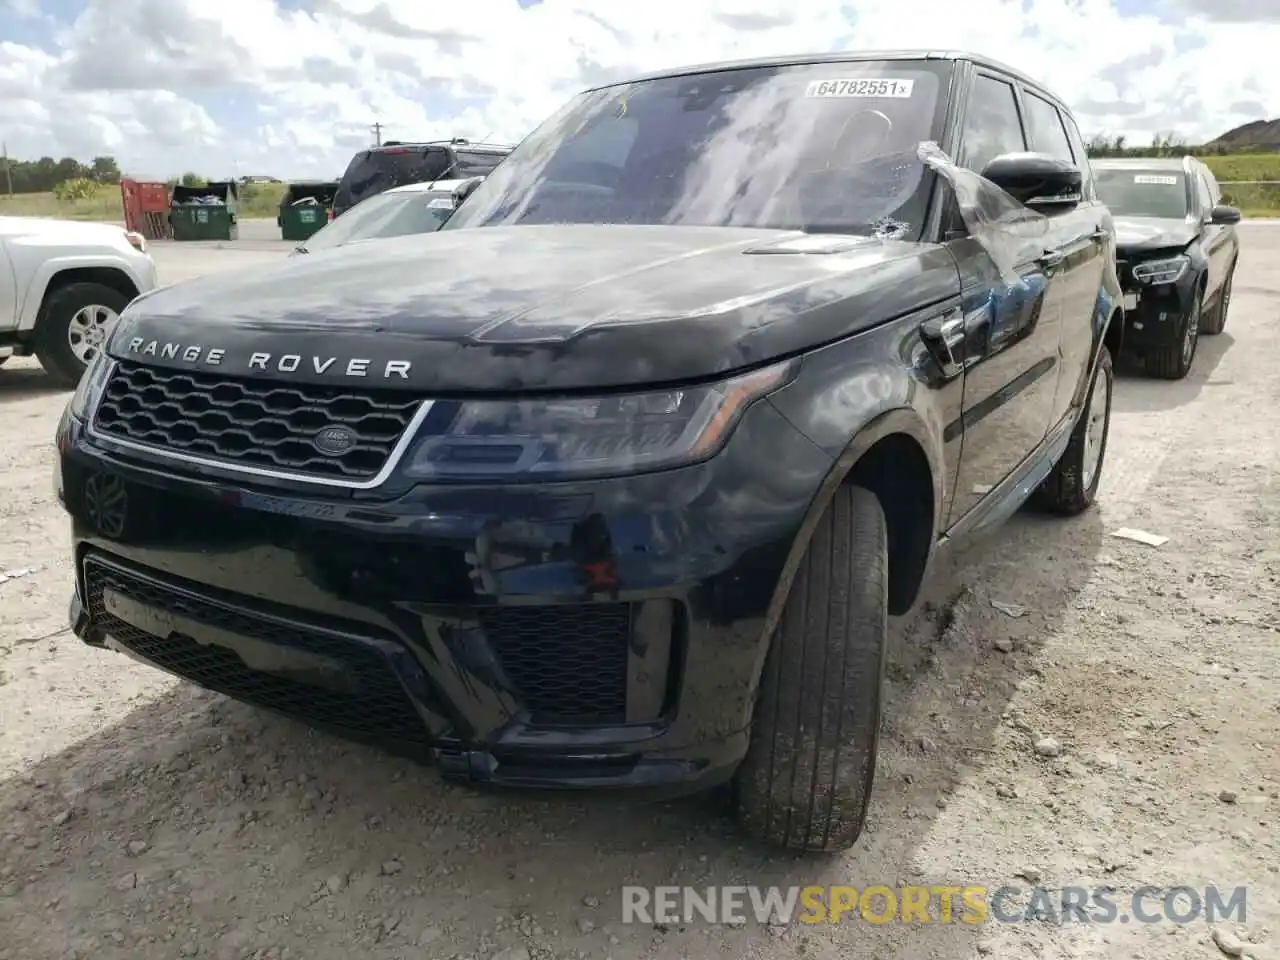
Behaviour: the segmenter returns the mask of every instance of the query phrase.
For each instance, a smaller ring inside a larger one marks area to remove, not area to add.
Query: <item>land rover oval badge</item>
[[[352,430],[343,426],[329,426],[318,432],[312,440],[313,447],[319,452],[328,456],[339,456],[353,449],[356,444],[356,436]]]

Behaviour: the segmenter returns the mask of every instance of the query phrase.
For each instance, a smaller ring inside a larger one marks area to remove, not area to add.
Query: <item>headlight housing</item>
[[[1147,285],[1154,285],[1175,283],[1189,270],[1190,262],[1189,258],[1184,255],[1174,257],[1138,263],[1132,269],[1133,278],[1140,283]]]
[[[104,352],[99,351],[90,362],[79,381],[66,409],[70,415],[80,421],[87,421],[89,415],[97,404],[114,363]]]
[[[647,472],[704,460],[720,450],[748,405],[791,380],[798,364],[788,361],[711,385],[605,396],[434,402],[403,468],[407,477],[419,480],[547,480]]]

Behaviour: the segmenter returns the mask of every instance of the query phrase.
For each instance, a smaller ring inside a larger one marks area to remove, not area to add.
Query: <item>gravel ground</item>
[[[666,805],[501,797],[443,784],[435,774],[192,688],[112,654],[87,649],[64,630],[71,575],[64,520],[49,491],[50,437],[67,394],[50,388],[31,361],[13,360],[0,372],[0,467],[5,472],[0,589],[0,960],[214,957],[223,960],[653,958],[1043,957],[1275,957],[1280,946],[1280,733],[1278,474],[1280,463],[1280,309],[1280,228],[1246,225],[1231,319],[1223,336],[1204,339],[1191,377],[1173,384],[1120,376],[1099,509],[1067,522],[1025,514],[935,572],[919,610],[895,624],[885,744],[869,830],[849,857],[780,859],[743,842],[709,799]],[[646,927],[619,922],[622,884],[1032,884],[1112,886],[1121,902],[1137,886],[1248,887],[1245,922],[908,924]],[[229,247],[157,244],[156,258],[167,281],[280,256],[288,245],[259,238]],[[1125,525],[1169,537],[1157,548],[1109,535]]]

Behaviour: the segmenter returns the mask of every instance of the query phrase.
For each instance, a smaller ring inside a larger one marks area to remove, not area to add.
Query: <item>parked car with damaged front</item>
[[[1102,159],[1094,162],[1098,193],[1111,210],[1116,224],[1118,269],[1125,296],[1125,348],[1141,355],[1148,374],[1165,379],[1184,379],[1192,368],[1200,335],[1217,335],[1224,329],[1231,300],[1232,281],[1240,249],[1236,226],[1242,218],[1239,210],[1224,203],[1220,187],[1210,168],[1198,159],[1188,156],[1181,158],[1134,158]]]
[[[56,491],[72,519],[76,576],[70,616],[76,634],[223,693],[437,763],[447,776],[489,786],[629,790],[661,797],[728,784],[737,818],[752,835],[793,850],[848,849],[861,832],[871,792],[883,699],[887,620],[912,608],[935,552],[1000,523],[1028,498],[1067,516],[1088,509],[1096,494],[1106,446],[1119,301],[1110,224],[1070,111],[1034,80],[977,55],[864,53],[724,64],[668,72],[585,91],[545,122],[471,192],[442,229],[175,285],[135,301],[58,426]]]

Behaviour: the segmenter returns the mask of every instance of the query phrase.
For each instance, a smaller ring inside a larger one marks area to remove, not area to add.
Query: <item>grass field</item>
[[[1271,154],[1245,154],[1222,156],[1210,156],[1201,158],[1220,181],[1280,181],[1280,152]]]
[[[1280,153],[1204,157],[1204,161],[1223,185],[1225,199],[1242,210],[1248,217],[1280,217]],[[66,219],[123,222],[120,192],[117,186],[101,186],[92,197],[77,202],[59,202],[49,193],[0,195],[0,215],[40,216]],[[237,206],[240,218],[275,218],[285,184],[260,184],[245,186]],[[1229,181],[1277,181],[1269,184],[1241,184],[1234,187]]]
[[[77,220],[119,222],[124,221],[120,188],[114,185],[102,185],[91,197],[73,202],[60,202],[50,193],[18,194],[10,196],[0,194],[0,215],[35,216]],[[260,218],[274,219],[277,215],[280,199],[285,188],[285,184],[255,184],[242,187],[237,206],[238,216],[243,219]]]

